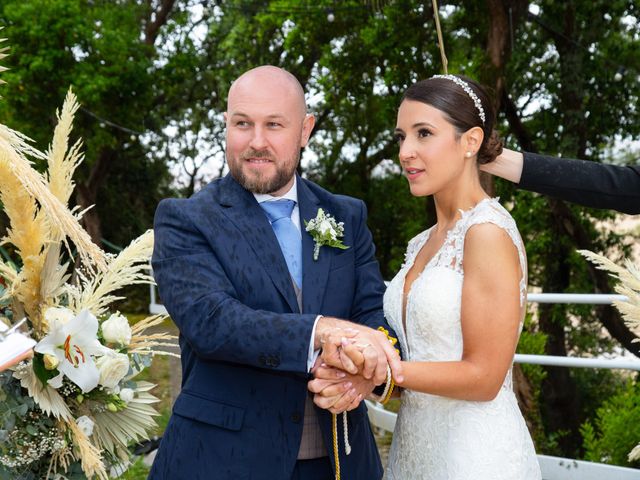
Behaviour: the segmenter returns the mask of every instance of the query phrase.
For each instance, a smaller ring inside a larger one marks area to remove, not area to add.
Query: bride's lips
[[[411,168],[405,168],[404,173],[405,171],[405,175],[409,181],[412,181],[416,179],[421,176],[424,172],[424,170]]]

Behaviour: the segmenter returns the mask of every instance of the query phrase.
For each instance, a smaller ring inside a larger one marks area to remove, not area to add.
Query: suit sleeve
[[[356,256],[355,260],[356,276],[355,298],[352,305],[351,320],[368,326],[375,329],[381,326],[388,330],[391,336],[398,337],[388,324],[383,314],[383,296],[386,289],[375,254],[375,248],[371,232],[367,226],[367,212],[365,203],[360,200],[360,216],[355,235],[356,245]]]
[[[640,214],[640,166],[617,166],[588,161],[550,157],[525,152],[524,156],[522,176],[518,186],[526,190],[533,191],[589,207],[611,209],[630,214]]]
[[[215,360],[285,371],[306,373],[308,348],[316,315],[282,314],[249,308],[238,300],[237,294],[214,251],[185,211],[186,205],[183,200],[168,199],[159,203],[155,218],[155,241],[152,266],[161,297],[172,319],[178,326],[182,339],[188,343],[197,356],[205,360]]]

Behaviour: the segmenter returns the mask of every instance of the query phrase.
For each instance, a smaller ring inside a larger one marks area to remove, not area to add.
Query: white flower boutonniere
[[[315,242],[314,251],[314,260],[318,259],[320,247],[324,245],[341,249],[348,249],[349,247],[344,245],[339,238],[343,236],[344,230],[344,223],[336,221],[331,215],[325,214],[322,208],[319,208],[316,217],[309,221],[305,221],[306,231],[310,233]]]

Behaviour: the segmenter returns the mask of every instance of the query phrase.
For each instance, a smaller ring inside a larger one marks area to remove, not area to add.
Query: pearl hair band
[[[474,104],[478,111],[479,116],[482,121],[483,125],[485,124],[485,113],[481,101],[469,85],[468,83],[454,75],[448,74],[444,75],[435,75],[430,78],[440,78],[447,79],[453,82],[462,88],[472,100]]]

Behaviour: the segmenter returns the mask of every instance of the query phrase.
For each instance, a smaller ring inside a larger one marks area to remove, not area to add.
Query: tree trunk
[[[570,374],[570,370],[564,367],[547,367],[547,376],[542,384],[542,408],[543,420],[548,434],[564,432],[558,439],[558,445],[565,456],[576,457],[576,447],[582,444],[579,432],[579,401],[576,384]],[[553,212],[557,207],[558,200],[549,200],[550,208],[549,220],[552,239],[549,243],[550,249],[546,257],[543,292],[565,292],[569,286],[570,280],[570,267],[567,261],[573,248],[567,240],[561,227],[555,219]],[[544,353],[554,356],[567,356],[565,329],[567,321],[566,306],[557,304],[541,304],[539,310],[539,325],[541,330],[548,335]]]
[[[521,21],[524,17],[523,13],[527,11],[529,1],[515,0],[506,2],[502,0],[486,0],[487,8],[489,15],[489,30],[487,34],[487,40],[486,55],[489,61],[481,75],[482,83],[492,88],[494,93],[493,106],[497,113],[500,109],[502,101],[506,94],[505,68],[511,55],[512,47],[510,40],[511,34],[516,29],[516,23]],[[513,373],[514,389],[518,402],[526,417],[530,419],[537,415],[537,409],[531,385],[519,366],[515,364]],[[493,177],[487,174],[481,173],[481,183],[486,192],[491,196],[495,196],[495,189]],[[531,424],[531,419],[527,422]]]
[[[493,90],[493,103],[494,111],[499,112],[501,105],[501,101],[506,90],[505,69],[512,52],[511,37],[518,23],[524,18],[523,14],[527,11],[529,2],[525,0],[486,0],[489,22],[489,28],[486,40],[487,44],[485,53],[488,60],[480,76],[480,81]],[[495,196],[495,188],[493,176],[483,173],[480,178],[482,186],[490,196]]]
[[[102,245],[102,236],[101,221],[98,213],[95,207],[99,190],[106,182],[113,161],[114,153],[111,149],[105,148],[100,153],[96,161],[92,166],[87,181],[76,186],[76,201],[82,210],[93,207],[82,216],[82,224],[89,234],[94,243],[98,245]]]

